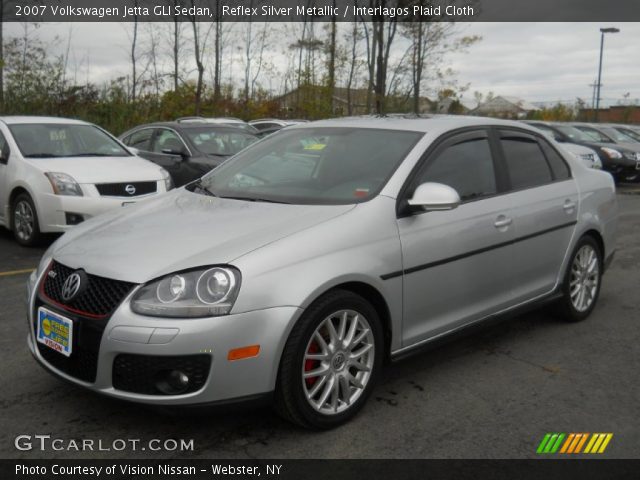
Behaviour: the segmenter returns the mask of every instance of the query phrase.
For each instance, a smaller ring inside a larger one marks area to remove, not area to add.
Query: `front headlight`
[[[601,149],[606,156],[610,159],[618,159],[622,158],[622,154],[617,150],[611,148],[605,147],[601,147]]]
[[[56,172],[46,172],[45,174],[51,183],[54,193],[58,195],[75,196],[83,196],[82,190],[77,182],[70,176],[64,173]]]
[[[624,155],[624,157],[630,160],[635,160],[633,161],[640,159],[636,153],[637,152],[625,151],[623,155]]]
[[[143,286],[132,299],[131,308],[134,312],[144,315],[164,317],[185,317],[189,318],[225,315],[230,312],[237,297],[241,281],[240,271],[232,267],[220,267],[216,266],[202,269],[178,272],[153,281]]]
[[[602,163],[599,157],[597,156],[595,156],[594,162],[592,168],[597,169],[602,169]]]
[[[167,191],[171,190],[174,186],[172,178],[167,170],[163,168],[161,168],[161,174],[162,174],[165,186],[165,191]]]

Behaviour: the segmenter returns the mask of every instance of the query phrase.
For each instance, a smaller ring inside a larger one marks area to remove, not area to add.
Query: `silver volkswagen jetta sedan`
[[[596,305],[603,272],[613,256],[617,214],[614,182],[609,174],[584,167],[538,131],[520,123],[479,118],[439,117],[430,119],[362,118],[323,121],[291,127],[246,149],[198,181],[157,198],[86,222],[61,237],[46,253],[28,283],[29,348],[39,363],[59,377],[112,397],[156,405],[213,404],[270,398],[284,417],[307,427],[328,428],[344,422],[357,413],[371,392],[385,360],[397,358],[439,338],[504,313],[550,301],[569,322],[585,319]]]

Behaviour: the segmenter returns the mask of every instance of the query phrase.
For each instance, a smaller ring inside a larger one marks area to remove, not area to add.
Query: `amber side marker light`
[[[247,358],[255,357],[259,355],[260,345],[254,345],[250,346],[247,346],[229,350],[227,360],[232,361],[239,360]]]

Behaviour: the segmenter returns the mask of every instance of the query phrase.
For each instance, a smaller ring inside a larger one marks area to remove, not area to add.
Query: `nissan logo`
[[[86,280],[86,274],[82,271],[77,271],[68,276],[62,287],[61,296],[64,301],[68,302],[74,299],[82,289],[83,291],[86,286],[85,278]]]
[[[125,186],[125,192],[129,194],[129,195],[133,195],[136,193],[136,189],[134,185],[130,184],[129,184]]]

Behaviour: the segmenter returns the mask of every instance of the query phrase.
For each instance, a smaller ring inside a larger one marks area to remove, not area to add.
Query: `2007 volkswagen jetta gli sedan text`
[[[359,118],[323,121],[290,127],[249,147],[198,181],[154,199],[85,222],[60,238],[46,253],[28,283],[29,346],[36,360],[51,372],[71,382],[112,397],[157,405],[198,405],[271,398],[279,413],[297,424],[325,429],[345,422],[363,407],[386,360],[394,359],[443,336],[498,315],[550,301],[568,321],[587,318],[595,306],[605,268],[613,257],[617,212],[614,183],[609,173],[588,169],[538,131],[519,123],[479,118],[437,117],[433,118]]]

